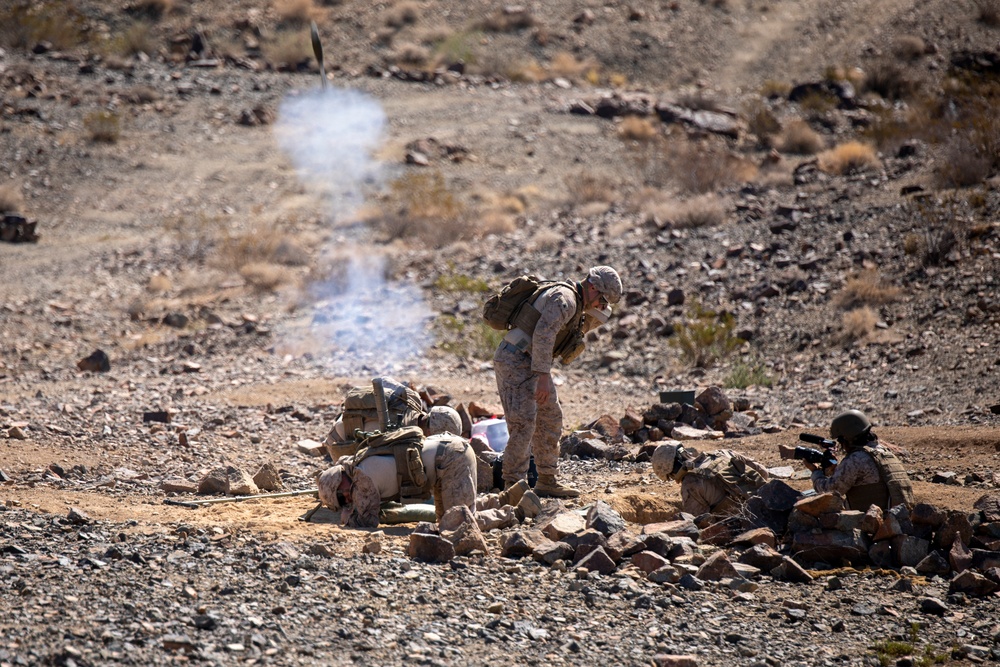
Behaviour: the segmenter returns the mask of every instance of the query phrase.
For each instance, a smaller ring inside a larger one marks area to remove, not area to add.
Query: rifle
[[[799,440],[822,446],[822,450],[801,446],[797,446],[793,449],[781,449],[780,454],[782,459],[789,459],[804,460],[823,469],[836,466],[838,462],[832,450],[838,444],[834,441],[826,439],[818,435],[807,433],[800,433]]]

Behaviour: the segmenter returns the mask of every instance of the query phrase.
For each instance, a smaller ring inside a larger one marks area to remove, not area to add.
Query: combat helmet
[[[848,410],[834,418],[831,423],[830,432],[831,438],[844,442],[850,443],[855,441],[869,432],[872,426],[871,422],[865,414],[857,410]]]
[[[428,435],[434,435],[449,432],[455,435],[461,435],[463,430],[461,418],[456,410],[447,406],[435,406],[430,409],[428,420]]]

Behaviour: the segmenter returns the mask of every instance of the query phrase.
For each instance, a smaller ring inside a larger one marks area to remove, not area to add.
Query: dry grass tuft
[[[493,235],[504,235],[513,232],[516,228],[516,220],[515,216],[500,210],[488,210],[480,214],[474,235],[478,237]]]
[[[0,213],[22,213],[24,204],[24,197],[19,187],[13,183],[5,183],[0,186]]]
[[[760,145],[765,146],[769,145],[773,137],[781,131],[781,124],[763,100],[759,98],[753,98],[744,105],[743,112],[750,132],[756,136]]]
[[[299,66],[310,61],[313,57],[309,36],[301,31],[279,31],[271,41],[262,43],[262,51],[268,63],[278,70],[297,70]]]
[[[880,163],[875,151],[871,146],[855,141],[848,141],[818,155],[818,164],[820,169],[827,173],[839,175],[855,172],[868,168],[878,167]]]
[[[787,124],[776,141],[776,146],[781,152],[795,154],[810,155],[820,152],[824,147],[824,140],[816,131],[811,128],[807,122],[801,119],[795,119]]]
[[[571,79],[579,79],[587,72],[595,69],[596,65],[590,61],[582,61],[578,59],[571,53],[563,51],[555,54],[552,59],[549,65],[549,70],[553,76]]]
[[[869,68],[865,80],[865,90],[876,93],[887,100],[902,100],[911,98],[919,92],[921,82],[916,78],[913,68],[890,58],[883,58],[872,63]]]
[[[318,11],[314,4],[313,0],[274,0],[273,5],[273,9],[281,22],[292,24],[304,24],[318,17]]]
[[[980,23],[989,27],[996,27],[1000,26],[1000,0],[975,0],[976,20]]]
[[[649,141],[658,135],[658,130],[654,122],[647,118],[631,115],[625,117],[618,127],[618,136],[625,141],[635,141],[644,142]]]
[[[884,284],[876,270],[868,269],[848,279],[844,287],[836,296],[834,301],[837,306],[845,310],[856,309],[863,306],[875,306],[890,303],[898,299],[902,291],[897,287]]]
[[[724,201],[714,193],[707,193],[682,201],[675,200],[657,201],[652,201],[642,206],[647,215],[660,227],[688,228],[709,227],[718,226],[726,220],[726,207]]]
[[[174,11],[176,4],[175,0],[136,0],[132,6],[132,11],[136,14],[146,16],[152,19],[158,19]]]
[[[29,49],[39,42],[50,42],[55,49],[68,50],[86,42],[88,37],[88,18],[70,3],[60,0],[43,2],[0,2],[0,45],[18,49]]]
[[[153,274],[149,279],[146,286],[146,290],[151,293],[165,293],[170,291],[173,286],[170,278],[162,274]]]
[[[424,66],[431,60],[431,53],[429,49],[421,45],[410,42],[404,42],[396,46],[393,51],[391,58],[394,62],[407,65],[418,66]]]
[[[234,272],[241,272],[243,268],[249,265],[262,263],[277,264],[282,256],[280,250],[287,242],[284,232],[272,224],[258,222],[239,232],[225,231],[220,234],[215,243],[213,263],[223,269]]]
[[[678,139],[664,137],[639,145],[634,155],[644,185],[656,188],[662,188],[673,185],[685,192],[700,193],[712,191],[737,183],[750,182],[757,174],[757,167],[744,157],[732,154],[725,144],[709,140],[696,142],[683,137]]]
[[[491,14],[481,22],[480,28],[485,31],[501,33],[515,32],[536,26],[536,21],[530,10],[522,6],[511,5]]]
[[[371,223],[388,241],[405,240],[415,240],[433,247],[443,247],[456,241],[475,237],[477,230],[468,223],[465,205],[450,188],[440,172],[408,171],[390,184],[390,191],[383,202],[383,213]]]
[[[553,229],[545,228],[537,231],[527,242],[527,248],[530,252],[549,251],[555,251],[564,240],[563,235]]]
[[[927,46],[923,39],[918,36],[912,35],[904,35],[896,39],[893,45],[893,52],[899,59],[911,62],[916,60],[923,56],[927,51]]]
[[[845,312],[842,318],[841,338],[843,343],[848,344],[861,340],[873,332],[878,322],[878,317],[874,310],[866,306]]]
[[[597,202],[610,203],[615,199],[617,191],[617,185],[610,177],[592,172],[586,171],[567,175],[564,180],[572,204],[584,204]]]
[[[421,15],[420,7],[416,2],[412,2],[408,0],[404,0],[395,4],[384,13],[383,20],[385,25],[392,28],[397,29],[416,24],[419,20]]]
[[[105,110],[90,112],[84,118],[83,123],[86,130],[91,141],[103,143],[116,143],[119,139],[121,130],[120,125],[120,119],[117,113]]]
[[[239,269],[239,273],[246,283],[259,292],[270,292],[289,282],[291,278],[290,272],[285,267],[265,262],[255,262],[243,266]]]

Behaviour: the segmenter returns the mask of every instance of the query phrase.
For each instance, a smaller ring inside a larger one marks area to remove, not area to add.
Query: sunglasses
[[[337,501],[340,506],[347,506],[348,502],[343,492],[337,490],[336,495]]]

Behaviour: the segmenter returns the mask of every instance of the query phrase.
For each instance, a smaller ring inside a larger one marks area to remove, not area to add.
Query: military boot
[[[579,490],[571,487],[562,485],[556,480],[555,475],[539,475],[538,479],[535,485],[534,490],[537,495],[543,497],[568,498],[574,498],[580,495]]]
[[[502,506],[508,505],[513,506],[517,506],[525,492],[530,489],[528,482],[522,479],[515,483],[507,482],[505,490],[498,494],[499,501]]]

